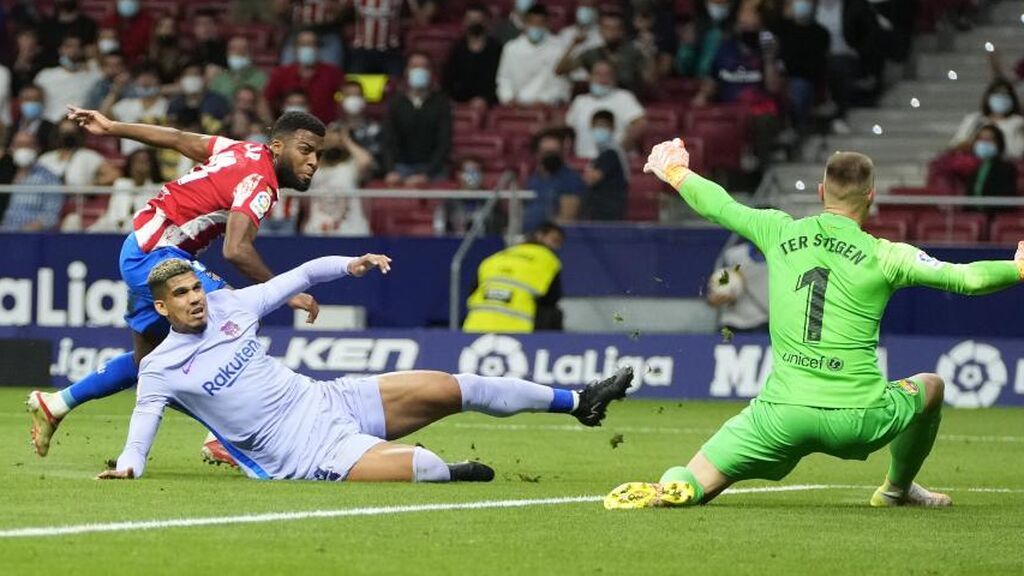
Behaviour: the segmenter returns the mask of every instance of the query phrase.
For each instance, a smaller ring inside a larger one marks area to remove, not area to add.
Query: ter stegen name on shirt
[[[812,239],[804,235],[786,240],[781,243],[780,247],[784,255],[804,249],[809,246],[820,247],[829,252],[834,253],[846,258],[856,265],[858,265],[868,256],[855,245],[820,234],[815,234]]]

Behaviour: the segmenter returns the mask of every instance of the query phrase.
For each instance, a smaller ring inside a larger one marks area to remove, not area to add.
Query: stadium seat
[[[995,217],[992,222],[990,232],[990,241],[997,244],[1015,246],[1019,241],[1024,240],[1024,213],[1020,212],[1006,214],[1000,214]]]
[[[478,108],[465,105],[455,105],[453,108],[453,134],[466,135],[475,134],[479,132],[485,114]]]
[[[630,181],[630,189],[627,201],[627,219],[631,221],[638,221],[657,222],[659,218],[661,195],[669,191],[669,187],[652,175],[640,173],[632,173]]]
[[[474,134],[472,135],[457,135],[453,137],[453,148],[452,159],[456,164],[467,156],[475,156],[480,158],[486,165],[485,169],[492,170],[502,170],[506,164],[504,154],[505,149],[503,140],[500,136],[484,134]]]
[[[545,108],[527,108],[508,106],[497,106],[490,111],[487,118],[487,125],[491,133],[500,133],[505,131],[534,133],[544,127],[548,123],[549,113]]]
[[[981,213],[955,213],[951,217],[940,214],[926,214],[918,216],[916,220],[915,235],[918,241],[926,243],[975,243],[981,241],[984,235],[988,217]]]
[[[686,122],[687,128],[684,133],[688,136],[701,138],[704,142],[705,166],[710,169],[720,169],[734,171],[740,170],[742,155],[746,138],[746,118],[743,106],[724,106],[720,105],[692,110]]]
[[[876,216],[869,219],[864,226],[864,230],[874,236],[897,242],[907,241],[909,239],[910,223],[910,219],[899,216],[895,217],[883,216]]]
[[[645,117],[646,117],[649,130],[654,130],[672,132],[678,132],[681,126],[680,118],[685,115],[685,109],[678,106],[667,106],[652,104],[645,107]]]

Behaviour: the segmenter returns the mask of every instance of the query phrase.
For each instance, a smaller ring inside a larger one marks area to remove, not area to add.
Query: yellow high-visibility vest
[[[478,288],[468,297],[467,306],[469,311],[463,326],[463,331],[480,333],[495,332],[505,333],[514,332],[533,332],[536,312],[536,299],[546,294],[552,282],[561,269],[561,262],[555,253],[547,247],[537,243],[523,243],[503,250],[485,259],[478,268]]]

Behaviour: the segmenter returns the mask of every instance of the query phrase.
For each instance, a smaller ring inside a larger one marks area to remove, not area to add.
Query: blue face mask
[[[317,60],[317,48],[310,46],[299,46],[296,51],[296,59],[299,64],[305,66],[312,66]]]
[[[590,27],[596,20],[597,14],[595,8],[588,6],[579,6],[576,11],[576,22],[579,26],[586,27]]]
[[[135,90],[136,96],[140,98],[150,98],[156,96],[160,93],[160,88],[157,86],[138,86]]]
[[[590,92],[594,97],[601,98],[607,96],[611,93],[612,89],[611,87],[593,82],[590,82]]]
[[[547,34],[547,30],[544,28],[531,26],[526,29],[526,33],[527,37],[531,42],[535,44],[539,43],[544,40]]]
[[[139,7],[137,0],[119,0],[117,4],[117,10],[119,15],[126,18],[132,18],[138,13]]]
[[[729,15],[729,9],[728,5],[718,4],[713,4],[709,3],[707,6],[708,16],[715,22],[723,22]]]
[[[1011,111],[1013,106],[1013,101],[1010,95],[1003,93],[993,93],[988,98],[988,104],[991,111],[1001,115],[1005,115]]]
[[[43,106],[41,102],[29,101],[25,101],[20,104],[21,115],[28,120],[34,120],[40,117],[43,109]]]
[[[988,160],[996,157],[998,153],[997,145],[994,142],[982,140],[978,140],[974,143],[973,148],[974,154],[979,158],[983,160]]]
[[[429,70],[425,68],[411,68],[408,72],[408,83],[411,88],[416,89],[424,89],[430,86],[431,79],[431,75]]]
[[[520,13],[525,13],[531,8],[532,8],[535,2],[534,0],[516,0],[515,5],[516,11]]]
[[[591,136],[595,144],[599,148],[605,148],[609,146],[613,143],[613,135],[610,129],[606,127],[600,126],[592,129],[591,132]]]
[[[813,3],[808,0],[795,0],[792,5],[792,11],[794,19],[798,21],[808,21],[812,15],[814,10]]]

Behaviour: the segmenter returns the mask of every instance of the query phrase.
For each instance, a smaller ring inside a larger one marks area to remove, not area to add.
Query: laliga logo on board
[[[674,364],[672,356],[620,356],[618,348],[609,344],[603,351],[603,356],[598,350],[587,349],[579,353],[558,352],[538,347],[531,362],[520,341],[512,336],[488,334],[478,338],[462,350],[459,359],[459,373],[477,373],[487,376],[504,376],[530,379],[538,383],[549,385],[579,386],[594,380],[610,376],[621,366],[628,365],[633,367],[635,377],[631,390],[635,390],[642,385],[655,386],[669,386],[672,381]]]
[[[987,407],[995,403],[1008,380],[1007,369],[998,349],[990,345],[969,340],[956,344],[949,352],[940,357],[935,370],[947,384],[944,393],[945,401],[956,407],[966,408]]]

